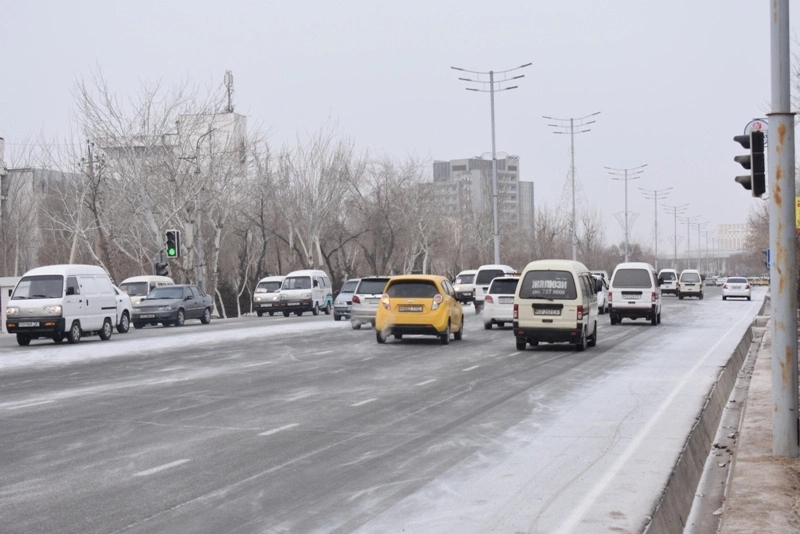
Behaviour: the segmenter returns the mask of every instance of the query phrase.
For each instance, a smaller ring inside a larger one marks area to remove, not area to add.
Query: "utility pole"
[[[662,205],[666,210],[666,212],[672,214],[674,219],[674,263],[673,268],[678,269],[677,258],[677,245],[678,241],[677,226],[678,215],[682,215],[688,207],[689,203],[681,205]]]
[[[542,116],[543,118],[559,122],[547,125],[557,129],[552,133],[559,134],[570,133],[570,167],[572,202],[572,213],[571,217],[572,225],[572,260],[577,262],[577,241],[576,218],[576,195],[575,176],[574,137],[576,133],[586,133],[592,130],[585,127],[596,122],[595,120],[587,120],[599,114],[600,111],[578,118],[558,118],[547,116]],[[576,126],[582,129],[575,131]]]
[[[654,256],[654,266],[657,273],[659,269],[658,262],[658,201],[662,200],[668,196],[673,188],[673,186],[661,189],[649,189],[639,188],[645,198],[654,200],[654,215],[655,219],[654,240],[655,251]]]
[[[697,231],[697,235],[698,239],[697,244],[698,256],[697,267],[698,271],[701,267],[702,262],[701,249],[701,231],[706,229],[709,223],[705,222],[701,223],[699,221],[696,225]]]
[[[486,92],[490,93],[491,119],[492,159],[492,199],[494,264],[500,264],[499,237],[498,197],[497,174],[496,146],[495,137],[495,117],[494,92],[515,89],[519,86],[502,86],[509,81],[523,78],[524,74],[511,76],[512,73],[532,65],[532,62],[504,71],[492,71],[484,72],[465,69],[451,65],[451,69],[476,75],[476,79],[459,77],[462,81],[481,84],[483,88],[466,87],[467,91]],[[488,81],[480,77],[488,75]],[[494,75],[498,75],[500,79],[496,80]],[[497,84],[498,89],[494,89]]]
[[[798,457],[798,393],[797,284],[795,213],[795,119],[791,109],[790,83],[794,72],[791,66],[790,45],[789,0],[773,0],[770,4],[771,65],[772,112],[768,114],[769,242],[772,255],[770,270],[771,354],[773,403],[773,452],[774,456]]]
[[[625,184],[625,207],[624,218],[625,252],[624,261],[629,262],[629,243],[628,202],[628,181],[640,178],[644,168],[648,164],[644,164],[637,167],[629,168],[619,168],[603,167],[608,170],[613,180],[624,180]]]
[[[690,230],[693,225],[700,219],[700,216],[693,217],[680,217],[681,221],[686,224],[687,238],[687,257],[686,268],[691,268],[691,259],[690,236]]]

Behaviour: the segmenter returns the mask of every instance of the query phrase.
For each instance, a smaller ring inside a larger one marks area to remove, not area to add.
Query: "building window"
[[[465,171],[467,170],[467,166],[465,165],[453,165],[452,167],[452,171]]]

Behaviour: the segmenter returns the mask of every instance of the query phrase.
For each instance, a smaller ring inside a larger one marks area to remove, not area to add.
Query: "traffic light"
[[[169,276],[169,273],[168,264],[164,263],[156,263],[155,266],[155,275],[160,276]]]
[[[735,141],[742,145],[745,149],[749,149],[750,153],[746,155],[735,156],[734,160],[739,163],[746,169],[751,171],[749,175],[741,175],[736,177],[735,181],[739,183],[746,189],[751,191],[753,197],[760,198],[766,191],[764,146],[764,133],[760,130],[754,130],[748,135],[739,135],[734,137]]]
[[[179,230],[172,229],[166,231],[166,247],[167,257],[171,258],[175,258],[181,256],[181,238]]]

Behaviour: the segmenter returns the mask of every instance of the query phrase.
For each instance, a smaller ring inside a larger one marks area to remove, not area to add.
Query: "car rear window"
[[[521,283],[520,294],[520,298],[539,298],[557,300],[574,300],[577,296],[576,288],[573,277],[571,273],[567,271],[529,271],[525,276]]]
[[[361,283],[358,287],[356,292],[360,294],[382,294],[387,283],[389,279],[362,279]]]
[[[124,283],[120,285],[120,290],[126,293],[130,296],[146,296],[148,293],[148,282],[145,281],[141,282],[132,282]]]
[[[664,272],[659,276],[665,281],[671,281],[676,279],[677,278],[676,273],[670,272]]]
[[[477,273],[475,281],[476,284],[484,284],[488,285],[494,278],[504,276],[505,272],[501,269],[487,269],[485,270],[481,270]]]
[[[696,283],[700,281],[700,276],[696,273],[682,273],[681,277],[681,281],[684,282],[692,283]]]
[[[354,293],[356,288],[357,287],[360,280],[348,280],[344,285],[340,291],[342,293]]]
[[[431,298],[440,293],[434,282],[430,281],[415,281],[409,280],[407,281],[398,281],[390,285],[386,290],[386,292],[390,298]]]
[[[633,268],[625,268],[617,270],[614,276],[612,286],[619,288],[648,288],[652,287],[652,280],[649,271],[645,269]]]
[[[746,284],[747,282],[746,278],[740,277],[729,277],[726,281],[726,283],[737,283]]]
[[[489,290],[489,294],[501,294],[512,295],[516,293],[516,289],[519,281],[518,279],[495,279],[492,283]]]

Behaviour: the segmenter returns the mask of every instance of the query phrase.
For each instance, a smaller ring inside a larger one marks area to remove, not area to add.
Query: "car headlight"
[[[259,296],[255,296],[254,299],[255,302],[259,302],[261,301],[261,297]]]
[[[6,311],[6,314],[10,316],[10,315],[14,315],[19,313],[19,311],[20,311],[18,307],[8,307]]]
[[[160,306],[156,307],[156,311],[169,311],[172,309],[171,306],[167,305],[168,306]]]
[[[311,293],[309,292],[310,293],[305,293],[301,295],[301,298],[305,299],[307,298],[311,298]]]
[[[53,305],[51,306],[44,306],[43,310],[45,314],[56,315],[61,315],[62,311],[62,306],[58,305]]]

